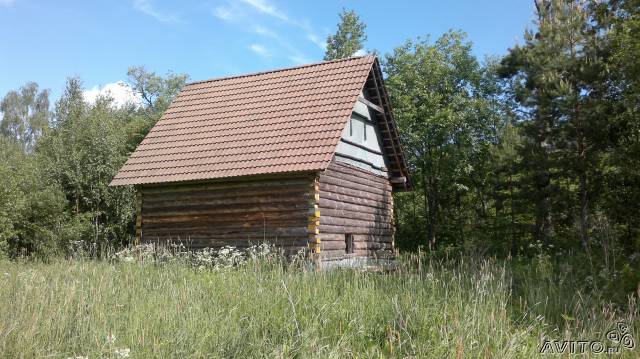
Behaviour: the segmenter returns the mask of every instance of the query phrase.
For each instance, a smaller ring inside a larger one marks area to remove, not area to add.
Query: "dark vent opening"
[[[351,254],[354,253],[354,238],[353,234],[345,234],[345,249],[347,254]]]

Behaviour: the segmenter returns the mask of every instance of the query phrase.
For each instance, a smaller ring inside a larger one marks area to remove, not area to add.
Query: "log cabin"
[[[189,83],[183,87],[162,117],[153,127],[112,180],[111,185],[134,185],[137,190],[136,240],[143,243],[181,242],[189,248],[233,246],[240,248],[266,242],[282,248],[287,254],[304,250],[321,263],[368,258],[387,258],[395,256],[393,192],[411,190],[411,183],[378,60],[370,55],[252,74]]]

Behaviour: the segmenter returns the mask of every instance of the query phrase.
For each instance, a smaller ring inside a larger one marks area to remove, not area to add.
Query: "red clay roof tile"
[[[352,58],[254,74],[196,82],[185,85],[163,116],[152,129],[113,179],[111,185],[149,184],[287,172],[323,170],[328,166],[341,134],[374,63],[374,56]]]

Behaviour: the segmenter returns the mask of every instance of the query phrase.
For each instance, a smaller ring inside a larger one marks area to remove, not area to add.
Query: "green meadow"
[[[637,294],[615,299],[606,290],[591,286],[583,279],[577,280],[572,268],[556,266],[546,258],[520,263],[516,260],[483,260],[471,258],[439,259],[413,255],[401,258],[397,269],[382,271],[345,270],[315,271],[298,264],[276,260],[252,261],[227,267],[195,266],[183,260],[152,261],[92,260],[54,260],[49,262],[3,261],[0,265],[0,358],[170,358],[253,357],[341,358],[350,357],[507,358],[539,357],[544,340],[579,340],[600,341],[608,347],[619,348],[619,358],[635,358],[639,352],[607,338],[607,332],[623,321],[636,344],[639,337]]]

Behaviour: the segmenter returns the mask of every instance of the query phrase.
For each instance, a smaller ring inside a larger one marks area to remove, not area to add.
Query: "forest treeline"
[[[451,30],[438,38],[409,40],[381,58],[388,89],[412,175],[414,191],[395,195],[397,242],[401,249],[414,250],[419,246],[432,250],[461,251],[500,256],[528,256],[547,253],[593,257],[595,253],[621,259],[637,271],[640,247],[640,0],[604,1],[537,0],[536,22],[504,56],[478,59],[464,33]],[[107,95],[89,104],[84,98],[81,79],[70,78],[60,99],[51,105],[48,93],[33,82],[5,95],[1,102],[0,143],[0,252],[9,256],[62,254],[79,246],[88,249],[126,245],[133,239],[134,193],[133,187],[108,187],[108,183],[186,81],[187,75],[171,74],[160,76],[139,66],[128,71],[128,81],[142,103],[116,107]],[[326,60],[350,55],[363,48],[366,28],[354,11],[342,11],[337,31],[327,39]]]
[[[523,43],[513,46],[503,58],[489,59],[480,64],[471,52],[471,44],[458,32],[447,33],[432,44],[424,41],[411,41],[386,56],[385,70],[394,110],[411,164],[416,191],[396,197],[400,227],[397,238],[408,246],[419,244],[464,246],[476,251],[516,255],[542,251],[589,253],[596,249],[619,253],[627,258],[637,256],[640,225],[640,32],[639,1],[554,1],[536,1],[537,19],[535,30],[525,32]]]
[[[0,177],[2,181],[0,188],[0,252],[11,257],[26,256],[48,257],[53,254],[65,254],[78,250],[99,253],[103,249],[123,246],[131,242],[135,217],[134,206],[135,192],[133,187],[108,187],[112,178],[153,125],[161,116],[187,79],[187,75],[169,74],[161,77],[141,67],[131,67],[127,73],[129,85],[138,95],[140,102],[118,107],[110,96],[100,96],[90,104],[84,97],[81,79],[68,78],[64,92],[53,108],[49,105],[48,90],[40,90],[36,83],[29,83],[17,90],[9,92],[0,103],[2,118],[0,125]]]

